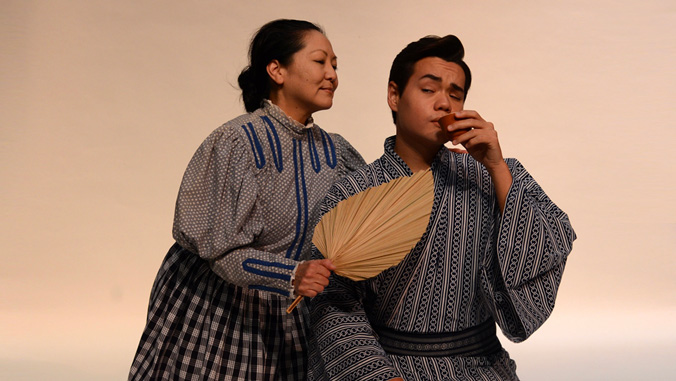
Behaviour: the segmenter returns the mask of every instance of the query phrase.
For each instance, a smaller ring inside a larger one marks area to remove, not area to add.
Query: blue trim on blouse
[[[296,201],[297,205],[297,209],[296,230],[295,235],[291,244],[287,250],[286,257],[290,258],[299,237],[300,232],[301,216],[300,186],[298,176],[298,152],[297,147],[300,143],[293,139],[293,157],[295,177]]]
[[[297,249],[296,255],[294,257],[295,261],[299,259],[302,249],[304,245],[308,226],[309,215],[308,206],[308,197],[305,178],[304,171],[303,159],[302,150],[302,142],[299,141],[300,172],[302,187],[303,195],[304,222],[303,233]]]
[[[327,164],[330,168],[334,169],[337,165],[336,150],[333,141],[326,131],[320,130]],[[326,144],[328,140],[328,145]],[[330,146],[330,151],[329,149]]]
[[[253,258],[250,258],[243,261],[242,264],[243,270],[251,273],[272,278],[279,279],[291,282],[291,276],[286,274],[274,273],[276,272],[262,270],[254,267],[249,264],[257,265],[280,268],[286,270],[293,270],[295,266],[274,262],[265,261]]]
[[[279,173],[281,173],[283,169],[282,150],[281,143],[275,127],[271,120],[266,116],[261,116],[261,118],[266,124],[266,132],[267,136],[271,149],[274,163]],[[274,138],[274,145],[270,132],[271,131]]]
[[[251,289],[262,290],[262,291],[275,292],[281,294],[285,296],[290,296],[290,292],[286,290],[279,289],[277,288],[259,285],[251,285],[247,288]]]
[[[249,140],[254,157],[256,166],[259,170],[265,166],[265,159],[262,147],[254,130],[253,126],[251,122],[246,124],[249,128],[249,130],[243,125],[241,126],[246,133]]]
[[[318,154],[316,145],[312,131],[312,129],[307,129],[309,152],[309,153],[313,170],[317,173],[321,172],[321,167]]]

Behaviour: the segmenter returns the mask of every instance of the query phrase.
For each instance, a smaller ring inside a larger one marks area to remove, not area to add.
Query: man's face
[[[402,94],[399,92],[395,84],[391,81],[388,87],[388,103],[391,109],[397,113],[396,119],[397,139],[404,139],[409,145],[427,149],[436,150],[449,140],[447,132],[440,127],[438,120],[443,116],[463,109],[465,76],[460,66],[437,57],[426,57],[415,63],[413,72]]]

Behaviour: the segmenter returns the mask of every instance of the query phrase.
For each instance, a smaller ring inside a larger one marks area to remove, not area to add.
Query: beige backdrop
[[[170,245],[174,201],[183,171],[193,152],[211,130],[242,112],[235,80],[244,63],[248,41],[257,27],[274,18],[306,18],[324,26],[339,58],[340,86],[333,109],[314,115],[323,128],[342,133],[370,162],[381,154],[383,139],[394,132],[384,95],[390,62],[403,45],[427,34],[456,34],[463,40],[475,79],[466,105],[497,125],[505,155],[519,158],[556,202],[567,211],[578,234],[552,318],[529,340],[517,346],[502,340],[516,361],[522,380],[608,380],[665,379],[676,375],[675,280],[676,225],[674,151],[675,126],[676,5],[668,0],[616,1],[360,1],[208,1],[0,0],[0,125],[1,159],[0,372],[1,379],[124,380],[143,328],[150,288],[161,261]]]

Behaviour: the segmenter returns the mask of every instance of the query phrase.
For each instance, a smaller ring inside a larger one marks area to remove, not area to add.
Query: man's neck
[[[408,166],[413,173],[417,172],[417,171],[429,169],[436,156],[437,153],[441,146],[437,147],[430,147],[423,144],[412,144],[397,134],[397,137],[395,141],[394,151]]]

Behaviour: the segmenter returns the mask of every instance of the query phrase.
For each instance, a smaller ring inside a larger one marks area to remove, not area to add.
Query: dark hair
[[[403,92],[413,72],[415,63],[426,57],[438,57],[447,61],[458,64],[463,70],[465,75],[464,94],[465,100],[471,84],[471,73],[469,68],[463,60],[464,56],[464,48],[460,40],[455,35],[448,35],[444,37],[434,36],[427,36],[409,44],[395,57],[391,68],[388,82],[393,81],[396,85],[400,96]],[[393,119],[396,124],[396,112],[392,111]]]
[[[259,108],[263,99],[269,98],[271,87],[271,80],[265,67],[273,60],[277,60],[283,65],[288,65],[293,55],[304,47],[303,38],[307,32],[314,30],[324,34],[323,30],[318,26],[307,21],[299,20],[279,19],[267,23],[258,30],[251,41],[249,49],[249,65],[239,74],[238,83],[242,91],[242,98],[247,112],[252,112]]]

